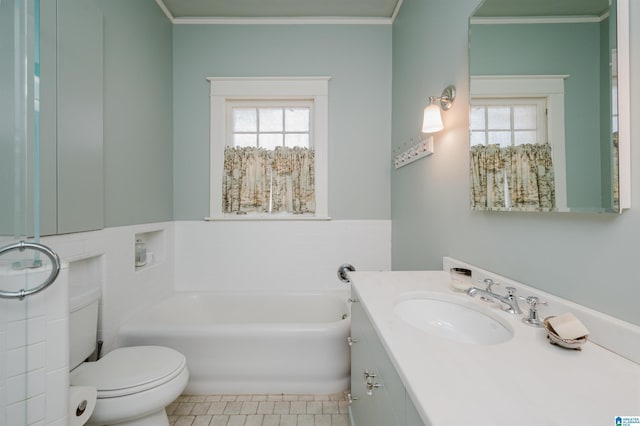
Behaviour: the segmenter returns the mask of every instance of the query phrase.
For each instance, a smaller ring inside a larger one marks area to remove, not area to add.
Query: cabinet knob
[[[367,382],[366,384],[367,394],[368,396],[372,396],[374,390],[381,387],[381,384],[379,383]]]
[[[369,373],[366,369],[363,374],[365,382],[369,382],[372,379],[376,377],[376,374],[374,373]]]
[[[349,346],[351,346],[359,341],[359,339],[352,338],[350,335],[348,338],[347,336],[347,341]]]

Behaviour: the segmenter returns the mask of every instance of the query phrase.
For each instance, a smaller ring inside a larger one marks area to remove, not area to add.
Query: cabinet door
[[[375,338],[371,342],[371,350],[374,356],[374,360],[377,370],[380,387],[374,391],[383,394],[387,405],[396,420],[396,425],[404,425],[405,409],[405,387],[380,340],[374,334]]]
[[[353,418],[356,426],[377,425],[376,418],[375,407],[371,398],[367,396],[366,384],[364,378],[364,372],[373,368],[373,364],[370,349],[369,339],[366,321],[362,308],[359,302],[353,302],[351,309],[351,335],[353,342],[351,349],[351,392],[353,400],[350,407]]]
[[[57,178],[58,234],[100,229],[104,227],[103,186],[103,16],[95,1],[82,0],[58,0],[57,102]]]
[[[390,407],[393,401],[385,387],[384,379],[390,374],[385,370],[384,374],[377,364],[375,351],[380,349],[375,332],[368,320],[360,303],[356,302],[352,304],[351,315],[351,336],[355,341],[352,346],[351,355],[351,395],[357,399],[351,403],[351,411],[356,426],[389,426],[401,425],[397,416],[398,409]],[[381,387],[374,388],[366,384],[377,384]],[[375,376],[366,379],[365,372]]]
[[[355,426],[431,426],[422,420],[406,391],[405,387],[360,302],[353,302],[351,309],[351,336],[354,341],[351,350],[351,395],[355,398],[350,407]],[[365,372],[376,376],[366,379]],[[367,383],[380,385],[372,388],[367,386]],[[352,293],[352,300],[358,300],[356,294]]]

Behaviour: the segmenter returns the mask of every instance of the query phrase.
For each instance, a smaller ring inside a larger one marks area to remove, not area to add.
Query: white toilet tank
[[[70,311],[69,324],[69,336],[70,346],[69,350],[70,364],[70,370],[72,370],[83,362],[94,352],[96,346],[98,319],[98,310],[101,291],[100,287],[90,286],[71,285],[69,288],[69,307]]]

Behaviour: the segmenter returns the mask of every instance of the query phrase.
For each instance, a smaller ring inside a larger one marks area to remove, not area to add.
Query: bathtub
[[[350,310],[347,292],[299,293],[242,293],[178,292],[137,315],[120,327],[118,334],[119,346],[158,345],[174,348],[186,356],[190,377],[185,394],[264,393],[324,394],[340,392],[349,389],[350,353],[347,338],[350,332]]]

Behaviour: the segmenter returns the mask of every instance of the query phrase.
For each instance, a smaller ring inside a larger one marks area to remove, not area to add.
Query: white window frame
[[[210,89],[210,215],[204,220],[326,220],[330,219],[328,215],[328,83],[331,77],[209,77]],[[227,100],[309,100],[313,102],[312,113],[312,138],[315,155],[315,184],[316,210],[315,214],[298,214],[282,213],[278,214],[260,213],[249,213],[245,215],[227,214],[222,212],[222,187],[224,156],[224,150],[228,139],[227,112]]]
[[[547,132],[548,140],[552,147],[552,159],[554,166],[554,172],[556,203],[556,211],[568,211],[566,183],[566,161],[564,115],[564,82],[570,75],[489,75],[485,76],[470,76],[470,97],[472,102],[474,98],[508,98],[545,97],[547,101]]]

